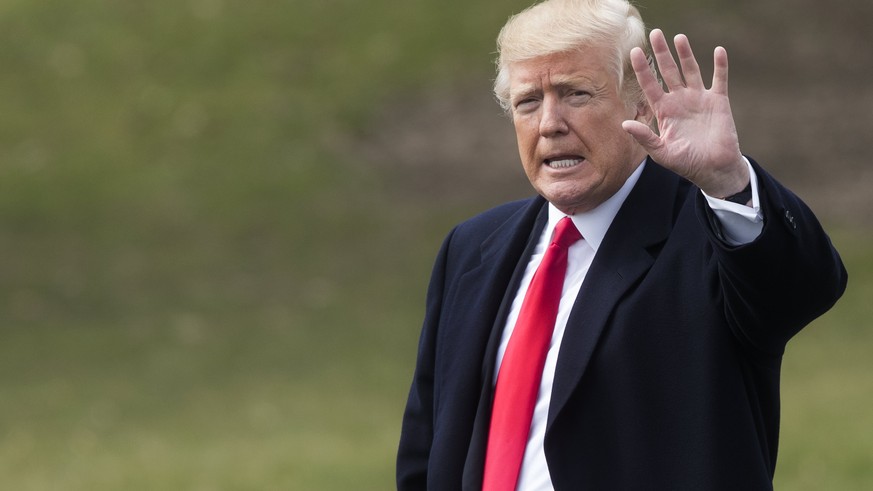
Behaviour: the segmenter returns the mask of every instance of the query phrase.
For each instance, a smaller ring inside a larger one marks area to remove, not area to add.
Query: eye
[[[533,97],[529,97],[518,100],[515,104],[514,107],[516,111],[523,112],[529,111],[534,109],[539,101],[539,100]]]
[[[567,96],[571,102],[576,103],[584,103],[588,101],[593,96],[588,91],[582,90],[574,90],[569,92]]]

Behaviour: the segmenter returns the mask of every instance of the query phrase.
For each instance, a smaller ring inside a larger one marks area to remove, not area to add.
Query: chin
[[[553,184],[545,187],[540,190],[540,194],[546,198],[551,203],[559,207],[568,206],[577,207],[586,202],[586,197],[589,193],[579,189],[577,186],[557,186]]]

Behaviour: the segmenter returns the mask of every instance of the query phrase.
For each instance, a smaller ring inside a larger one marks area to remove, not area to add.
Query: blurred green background
[[[393,458],[416,346],[430,264],[441,239],[452,224],[499,202],[530,194],[514,152],[513,132],[489,94],[495,35],[506,18],[529,1],[253,0],[113,1],[1,0],[0,13],[0,486],[18,490],[182,489],[187,490],[384,490],[393,488]],[[871,7],[861,0],[827,3],[799,0],[766,6],[752,1],[652,0],[642,10],[650,25],[688,33],[702,59],[719,42],[731,52],[731,89],[744,148],[808,200],[827,225],[850,270],[850,288],[839,305],[792,341],[784,363],[783,422],[777,489],[873,489],[873,333],[873,241],[870,191],[873,178],[865,153],[873,127],[869,56]]]

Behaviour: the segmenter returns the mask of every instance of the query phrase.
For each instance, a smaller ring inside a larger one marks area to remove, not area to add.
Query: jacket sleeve
[[[764,226],[760,235],[751,243],[734,248],[719,238],[718,225],[701,195],[697,201],[698,214],[704,222],[716,255],[727,320],[736,336],[759,351],[772,356],[781,356],[787,341],[809,323],[832,307],[846,289],[847,273],[839,255],[811,210],[797,197],[752,161],[758,180]]]
[[[396,468],[396,475],[398,491],[426,490],[428,465],[433,437],[434,383],[434,370],[436,346],[436,333],[438,328],[444,293],[445,273],[449,246],[454,230],[445,240],[437,256],[427,292],[425,316],[419,342],[416,366],[403,418]]]

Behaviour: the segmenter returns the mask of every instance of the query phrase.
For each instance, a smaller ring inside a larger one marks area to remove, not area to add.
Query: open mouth
[[[576,156],[570,156],[566,157],[559,157],[551,159],[545,159],[544,164],[553,169],[565,169],[574,167],[581,164],[584,159],[580,157]]]

